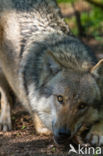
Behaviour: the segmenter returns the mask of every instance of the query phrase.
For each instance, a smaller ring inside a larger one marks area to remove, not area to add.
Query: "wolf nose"
[[[54,140],[57,144],[61,144],[64,145],[67,141],[68,143],[68,139],[69,141],[71,136],[71,131],[69,129],[61,128],[55,131],[57,133],[54,133]]]
[[[69,129],[61,128],[60,128],[58,132],[59,136],[62,137],[70,137],[71,135],[71,131]]]

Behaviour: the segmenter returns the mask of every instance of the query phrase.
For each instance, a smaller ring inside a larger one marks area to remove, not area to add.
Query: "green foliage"
[[[103,41],[103,10],[98,7],[95,7],[95,6],[88,3],[91,7],[91,10],[85,11],[86,12],[81,12],[81,23],[84,28],[85,32],[87,36],[93,36],[96,40]],[[70,26],[71,24],[71,22],[73,26],[71,28],[74,34],[77,35],[78,35],[78,30],[77,26],[76,19],[75,15],[69,18],[66,18],[65,20]],[[60,4],[61,2],[66,3],[73,3],[77,4],[74,2],[78,2],[78,0],[57,0]],[[72,8],[72,5],[71,6]]]
[[[103,35],[103,11],[101,9],[94,7],[93,8],[90,12],[91,13],[85,12],[87,13],[82,13],[81,18],[82,23],[85,28],[86,32],[87,35],[92,34],[95,38],[95,39],[99,40],[103,38],[99,37],[99,35],[100,37],[102,33]]]
[[[26,128],[26,126],[24,124],[21,128],[22,130]]]

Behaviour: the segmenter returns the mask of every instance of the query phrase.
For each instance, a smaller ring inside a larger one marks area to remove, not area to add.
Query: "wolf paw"
[[[99,126],[101,125],[97,125],[96,127],[95,125],[87,135],[86,137],[86,141],[90,143],[91,145],[96,146],[102,146],[103,144],[103,125]]]
[[[44,125],[36,113],[32,115],[34,116],[33,117],[35,129],[37,134],[42,135],[46,135],[47,136],[51,134],[51,131],[44,126]]]
[[[94,134],[90,133],[92,134],[88,134],[86,138],[87,140],[91,145],[98,146],[98,145],[101,146],[103,145],[103,135],[98,134]]]
[[[46,135],[47,136],[51,134],[51,131],[46,128],[39,128],[37,129],[36,130],[37,134],[42,135]]]
[[[6,115],[8,114],[4,115],[2,112],[0,115],[0,131],[4,131],[4,132],[8,131],[12,129],[11,119],[10,115]]]

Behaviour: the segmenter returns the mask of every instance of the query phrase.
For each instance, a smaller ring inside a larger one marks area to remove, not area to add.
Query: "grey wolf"
[[[87,46],[78,39],[72,35],[67,24],[65,23],[55,0],[7,0],[0,0],[0,60],[2,72],[5,79],[4,83],[0,80],[4,85],[1,85],[1,96],[7,102],[3,102],[2,107],[0,120],[1,130],[5,131],[11,129],[10,107],[9,96],[5,87],[5,83],[11,88],[19,100],[29,112],[33,118],[36,129],[38,133],[43,133],[47,134],[49,129],[54,135],[55,140],[60,144],[67,136],[70,140],[75,135],[84,124],[89,125],[93,125],[86,138],[88,143],[97,144],[103,144],[103,129],[102,118],[103,120],[102,110],[103,78],[103,60],[98,61],[88,46]]]

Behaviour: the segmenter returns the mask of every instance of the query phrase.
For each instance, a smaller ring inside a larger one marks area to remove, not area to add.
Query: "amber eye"
[[[81,102],[78,107],[79,110],[82,110],[86,108],[87,107],[86,103]]]
[[[60,104],[63,104],[64,102],[63,96],[59,95],[58,97],[57,95],[57,99]]]

